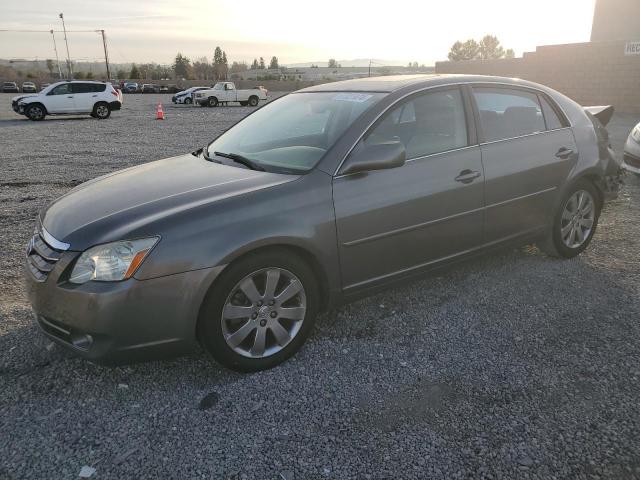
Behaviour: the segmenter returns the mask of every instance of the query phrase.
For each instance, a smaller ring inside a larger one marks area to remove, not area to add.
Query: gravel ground
[[[640,181],[631,177],[618,200],[606,206],[594,243],[581,257],[569,261],[551,260],[532,248],[503,251],[322,315],[309,342],[294,359],[270,371],[245,376],[221,369],[202,352],[174,360],[114,368],[100,367],[72,357],[44,339],[32,322],[20,280],[23,251],[38,209],[79,182],[120,168],[192,150],[252,110],[240,107],[202,108],[165,105],[166,121],[153,120],[157,95],[125,96],[125,108],[106,121],[63,118],[33,123],[14,115],[7,107],[10,95],[0,95],[0,245],[0,463],[0,478],[77,478],[83,466],[95,467],[95,479],[139,478],[274,479],[503,478],[640,478],[640,324],[640,242]],[[618,114],[610,127],[618,148],[638,117]]]

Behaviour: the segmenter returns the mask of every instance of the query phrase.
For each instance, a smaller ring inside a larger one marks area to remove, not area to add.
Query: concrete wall
[[[618,112],[640,113],[640,55],[624,55],[625,41],[617,42],[599,42],[545,46],[537,47],[536,52],[527,53],[521,58],[493,60],[480,60],[456,62],[436,62],[436,73],[447,73],[493,75],[520,78],[544,84],[561,92],[583,105],[614,105]]]
[[[594,15],[592,28],[591,41],[596,42],[605,41],[628,40],[640,41],[640,0],[597,0]]]

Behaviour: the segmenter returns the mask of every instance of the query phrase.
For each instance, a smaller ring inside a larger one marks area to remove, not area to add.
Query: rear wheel
[[[311,268],[299,258],[288,253],[271,252],[248,256],[233,265],[216,281],[202,307],[199,322],[199,337],[202,344],[218,362],[233,370],[248,372],[272,368],[292,356],[303,344],[313,327],[319,304],[319,294],[317,282]]]
[[[257,96],[251,96],[248,101],[248,104],[253,107],[257,106],[259,102],[259,100]]]
[[[93,116],[98,119],[105,119],[109,117],[111,112],[111,111],[108,104],[104,102],[100,102],[96,104],[95,105],[93,111]]]
[[[571,186],[564,195],[555,214],[551,230],[540,246],[549,255],[566,258],[573,258],[585,250],[591,241],[595,233],[601,209],[600,197],[596,188],[590,181],[580,180]]]
[[[40,121],[44,119],[46,115],[46,112],[44,108],[41,104],[33,104],[35,105],[30,105],[25,109],[25,114],[30,120],[35,121]]]
[[[211,107],[216,107],[218,104],[218,99],[215,97],[209,97],[208,102],[208,106]]]

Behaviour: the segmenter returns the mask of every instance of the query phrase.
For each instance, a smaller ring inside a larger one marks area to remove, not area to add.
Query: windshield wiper
[[[214,154],[221,157],[228,158],[249,168],[250,169],[258,171],[266,171],[262,166],[251,160],[241,155],[233,153],[227,153],[216,151],[215,150]]]
[[[202,154],[203,158],[208,161],[216,163],[223,163],[213,158],[209,155],[208,149],[208,145],[206,145],[194,153]]]

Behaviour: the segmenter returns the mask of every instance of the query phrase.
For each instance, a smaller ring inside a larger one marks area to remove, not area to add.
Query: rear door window
[[[497,141],[546,131],[545,122],[537,94],[521,90],[502,88],[474,87],[473,92],[479,110],[481,127],[486,141]]]

